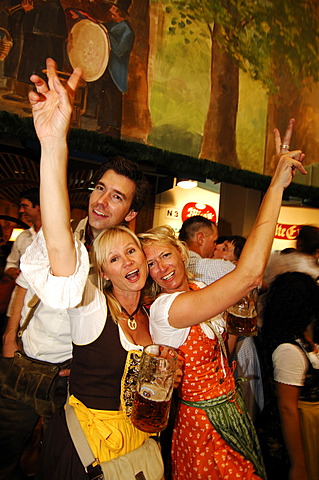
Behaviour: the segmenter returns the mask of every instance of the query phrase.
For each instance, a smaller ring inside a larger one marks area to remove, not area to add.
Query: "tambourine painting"
[[[104,26],[87,19],[83,19],[76,23],[71,29],[68,40],[68,54],[70,62],[73,68],[80,67],[83,72],[82,78],[87,82],[91,82],[95,81],[101,77],[107,68],[109,58],[110,48],[109,40],[107,30]]]

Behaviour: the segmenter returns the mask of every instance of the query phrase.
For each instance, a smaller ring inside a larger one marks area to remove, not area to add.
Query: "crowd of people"
[[[157,435],[137,429],[130,420],[139,359],[144,347],[152,343],[168,345],[178,350],[179,364],[175,377],[177,399],[170,445],[162,445],[166,480],[223,479],[315,480],[319,475],[316,459],[319,452],[317,437],[319,412],[317,324],[319,319],[318,275],[296,272],[293,266],[277,273],[263,298],[261,340],[258,348],[249,336],[250,353],[243,353],[244,339],[228,335],[224,312],[252,291],[262,287],[284,191],[298,171],[307,174],[302,164],[304,155],[300,150],[288,151],[295,120],[291,120],[283,137],[275,130],[277,166],[248,239],[239,236],[219,237],[216,225],[200,216],[185,220],[178,237],[170,227],[164,225],[136,235],[126,226],[140,211],[148,192],[147,182],[135,163],[121,157],[112,158],[102,167],[89,202],[88,217],[72,227],[67,186],[67,138],[74,95],[82,73],[76,68],[64,88],[58,80],[55,62],[47,59],[48,83],[36,75],[30,77],[36,89],[30,95],[35,129],[41,145],[40,196],[42,227],[20,260],[17,284],[10,307],[0,363],[1,386],[0,395],[0,479],[23,480],[20,459],[26,443],[40,419],[43,423],[44,438],[36,478],[50,480],[79,480],[97,477],[100,463],[113,461],[136,451]],[[88,466],[83,463],[71,434],[68,416],[69,406],[74,412],[96,461]],[[318,268],[319,232],[314,226],[300,232],[296,249]],[[258,361],[259,388],[242,389],[235,377],[242,376],[251,386],[251,370],[243,368],[252,354]],[[275,428],[282,448],[275,452],[269,439]],[[242,370],[234,375],[234,358]],[[15,375],[23,359],[23,375]],[[159,436],[168,443],[171,435]],[[274,468],[273,458],[278,459],[278,469]],[[252,399],[259,409],[251,409]]]

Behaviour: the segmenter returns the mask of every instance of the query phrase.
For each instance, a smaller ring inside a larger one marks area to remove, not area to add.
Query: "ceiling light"
[[[191,189],[195,187],[197,187],[198,183],[197,181],[188,179],[176,179],[176,185],[180,187],[180,188],[187,189]]]

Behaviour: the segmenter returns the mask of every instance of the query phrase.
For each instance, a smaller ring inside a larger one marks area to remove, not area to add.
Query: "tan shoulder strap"
[[[34,314],[34,313],[40,302],[39,298],[35,293],[32,298],[29,301],[27,305],[29,307],[29,311],[24,320],[23,324],[20,328],[18,332],[18,337],[20,337],[21,338],[23,333],[26,329],[30,322]]]

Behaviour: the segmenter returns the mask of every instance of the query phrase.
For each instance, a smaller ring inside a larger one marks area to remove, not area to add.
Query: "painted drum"
[[[80,67],[83,73],[82,78],[88,82],[92,82],[100,78],[106,70],[108,64],[110,51],[110,45],[107,30],[104,26],[87,19],[83,19],[76,23],[72,28],[69,35],[67,48],[70,62],[73,68]]]

